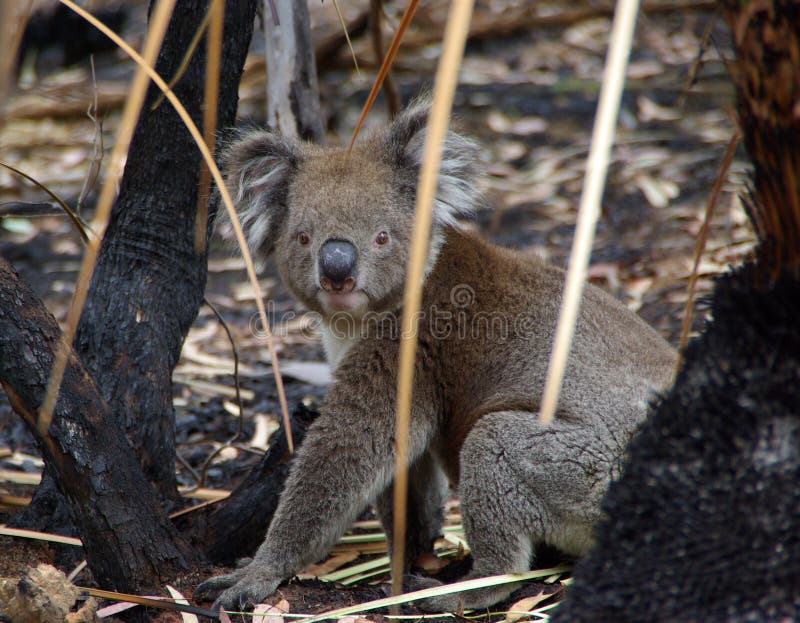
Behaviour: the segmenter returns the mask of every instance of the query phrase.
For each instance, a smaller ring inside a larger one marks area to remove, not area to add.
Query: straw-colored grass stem
[[[609,41],[609,47],[586,169],[585,181],[580,201],[578,219],[552,352],[542,398],[540,417],[545,426],[551,422],[555,414],[586,276],[596,225],[598,219],[610,154],[639,4],[639,0],[618,0]]]
[[[396,424],[396,462],[394,486],[394,520],[392,570],[392,592],[396,595],[402,592],[407,491],[408,443],[417,334],[418,311],[420,307],[422,284],[430,234],[433,199],[436,191],[442,146],[445,137],[473,7],[473,0],[455,0],[451,4],[445,29],[442,53],[435,78],[430,116],[428,122],[416,199],[414,227],[405,287],[401,327]]]
[[[376,98],[393,62],[399,48],[402,39],[411,21],[419,3],[419,0],[410,0],[408,5],[405,10],[397,29],[387,50],[380,68],[363,107],[352,134],[350,142],[348,146],[348,153],[351,151],[364,121]]]
[[[693,254],[693,267],[689,279],[687,289],[687,297],[684,307],[679,342],[679,350],[680,356],[677,364],[679,369],[682,363],[682,354],[686,346],[693,313],[694,299],[700,261],[705,248],[712,218],[724,182],[727,178],[727,174],[734,157],[735,150],[740,140],[739,132],[735,132],[729,141],[720,164],[719,170],[708,198],[703,222],[695,243]]]

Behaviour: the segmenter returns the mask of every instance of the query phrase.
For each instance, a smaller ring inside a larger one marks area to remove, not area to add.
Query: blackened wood
[[[250,556],[262,542],[274,513],[288,473],[291,461],[286,437],[282,428],[258,465],[220,506],[216,507],[209,517],[205,539],[207,556],[211,560],[220,564],[231,565],[240,557]],[[317,416],[317,412],[308,409],[301,404],[291,415],[293,441],[296,449],[300,446],[308,427]]]
[[[44,435],[37,429],[37,414],[43,400],[60,333],[57,323],[26,283],[22,281],[9,263],[0,257],[0,380],[14,409],[23,419],[32,433],[68,504],[72,519],[83,542],[88,562],[95,578],[101,585],[118,590],[132,592],[154,588],[193,562],[193,552],[174,529],[161,508],[155,491],[144,477],[137,458],[124,435],[120,434],[117,420],[76,355],[71,352],[49,430]]]
[[[193,240],[201,155],[172,106],[164,100],[154,111],[151,107],[160,93],[152,84],[133,136],[117,202],[113,208],[75,340],[75,348],[110,407],[124,425],[147,476],[166,500],[176,495],[174,425],[171,376],[185,337],[202,302],[207,272],[205,251],[196,255]],[[217,128],[233,125],[238,101],[238,85],[252,32],[257,0],[226,2]],[[167,79],[175,75],[191,40],[206,13],[208,4],[205,0],[184,0],[176,4],[155,69]],[[199,46],[174,90],[197,125],[201,126],[205,73],[205,45]]]

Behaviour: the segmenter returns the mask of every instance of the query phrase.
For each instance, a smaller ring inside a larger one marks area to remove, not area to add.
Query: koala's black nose
[[[320,282],[325,290],[348,291],[352,290],[355,284],[355,278],[353,274],[356,265],[357,255],[356,248],[349,242],[341,240],[328,240],[322,246],[319,252],[319,260]]]

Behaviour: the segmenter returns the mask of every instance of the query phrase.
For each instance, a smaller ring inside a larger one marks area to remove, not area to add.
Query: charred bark
[[[154,489],[144,477],[137,458],[126,438],[118,432],[117,418],[103,399],[92,379],[74,352],[70,353],[63,382],[48,431],[42,433],[37,426],[38,412],[44,397],[60,334],[56,321],[7,261],[0,257],[0,380],[14,409],[27,424],[68,503],[72,520],[83,543],[89,565],[96,579],[104,585],[119,590],[133,592],[154,587],[193,562],[193,552],[175,530],[162,510]]]
[[[75,348],[131,440],[147,476],[166,500],[176,496],[174,429],[171,376],[186,335],[201,305],[207,274],[206,252],[196,253],[193,239],[201,158],[198,149],[174,109],[165,100],[154,111],[152,107],[161,92],[152,85],[133,136],[118,199],[114,207],[93,276],[86,305],[75,337]],[[238,85],[250,41],[257,1],[226,2],[217,127],[233,125],[238,101]],[[176,74],[184,55],[208,8],[205,0],[177,2],[156,66],[160,75],[168,78]],[[200,45],[174,90],[198,126],[202,127],[202,107],[205,73],[205,49]]]
[[[209,517],[205,536],[206,552],[209,559],[220,564],[231,565],[239,558],[252,555],[255,550],[263,541],[268,527],[277,506],[290,466],[291,457],[285,433],[281,430],[257,467],[253,469],[225,502],[214,510]],[[296,448],[300,445],[308,428],[318,415],[301,404],[293,413],[291,419],[293,440]]]

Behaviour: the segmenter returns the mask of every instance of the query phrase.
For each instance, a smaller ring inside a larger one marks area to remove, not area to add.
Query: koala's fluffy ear
[[[444,141],[436,195],[433,210],[433,218],[441,225],[452,225],[459,216],[471,216],[482,198],[476,187],[478,149],[477,142],[449,130]],[[412,184],[415,189],[420,167],[422,163],[426,128],[430,107],[430,100],[426,97],[420,97],[394,119],[386,131],[384,138],[384,149],[391,163],[407,170],[413,178]]]
[[[241,134],[227,145],[222,158],[222,170],[251,252],[259,262],[263,262],[273,249],[278,232],[286,215],[289,184],[302,158],[299,147],[296,143],[269,132],[259,130]],[[227,212],[220,206],[220,218],[227,218]]]

